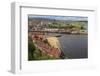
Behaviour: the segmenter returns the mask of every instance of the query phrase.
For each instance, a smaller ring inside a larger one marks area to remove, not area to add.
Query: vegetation
[[[32,40],[29,36],[28,41],[28,57],[29,59],[27,60],[31,60],[34,59],[33,53],[35,52],[36,48],[33,42],[32,41]]]
[[[81,22],[77,21],[79,22],[71,22],[67,23],[59,22],[55,22],[48,25],[49,28],[53,28],[64,29],[71,29],[75,28],[78,29],[82,29],[82,30],[86,29],[85,26],[87,22]]]

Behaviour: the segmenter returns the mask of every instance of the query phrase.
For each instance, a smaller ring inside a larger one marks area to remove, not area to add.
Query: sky
[[[52,19],[53,21],[53,19],[57,20],[61,20],[72,21],[87,21],[88,19],[88,17],[76,16],[57,16],[45,15],[28,15],[29,20],[30,19],[35,18],[33,19],[37,18],[38,20],[38,18],[47,19]]]

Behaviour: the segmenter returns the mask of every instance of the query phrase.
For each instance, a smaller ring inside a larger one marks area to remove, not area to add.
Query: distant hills
[[[44,15],[46,16],[40,15],[29,15],[28,18],[28,20],[35,20],[33,19],[38,20],[44,20],[49,21],[47,20],[54,21],[66,21],[64,22],[69,21],[88,21],[88,17],[76,16],[50,16]]]

